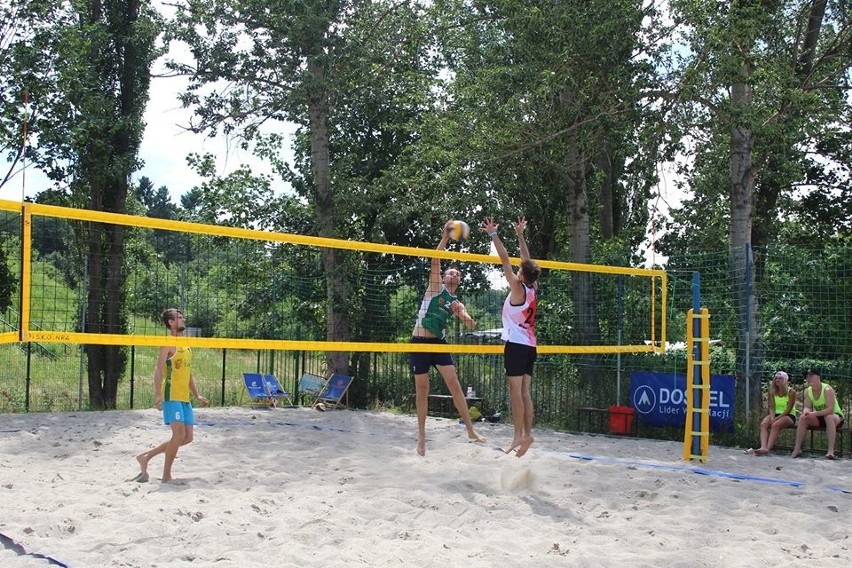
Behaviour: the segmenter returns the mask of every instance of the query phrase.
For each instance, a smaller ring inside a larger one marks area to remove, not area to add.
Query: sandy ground
[[[51,565],[81,567],[296,567],[391,566],[488,568],[554,566],[753,567],[848,566],[852,556],[852,460],[749,456],[738,450],[711,447],[707,464],[683,461],[681,443],[536,431],[537,441],[522,459],[499,451],[512,438],[510,425],[479,424],[487,444],[471,443],[456,420],[429,418],[427,456],[415,454],[416,420],[410,416],[339,410],[225,408],[196,410],[195,442],[181,449],[172,471],[178,483],[161,484],[162,456],[151,461],[149,483],[129,482],[139,471],[135,456],[167,439],[168,431],[156,410],[0,416],[0,566],[13,568]]]

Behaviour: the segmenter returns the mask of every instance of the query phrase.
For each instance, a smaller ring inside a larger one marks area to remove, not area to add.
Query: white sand
[[[523,459],[494,449],[511,441],[508,425],[480,424],[488,445],[469,443],[458,421],[429,418],[427,455],[415,454],[415,418],[365,412],[230,408],[197,410],[196,441],[180,450],[172,473],[181,484],[161,484],[162,456],[152,460],[150,483],[128,482],[138,471],[134,456],[168,438],[157,410],[99,413],[0,415],[0,532],[30,551],[51,556],[73,567],[294,567],[391,566],[487,568],[556,566],[751,567],[847,566],[852,556],[852,460],[748,456],[737,450],[712,447],[708,464],[683,462],[681,443],[569,434],[537,430],[537,442]],[[23,555],[0,543],[0,567],[48,566],[47,561]]]

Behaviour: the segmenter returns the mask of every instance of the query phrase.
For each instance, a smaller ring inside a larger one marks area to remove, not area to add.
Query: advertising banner
[[[632,371],[630,377],[630,390],[632,404],[640,420],[642,425],[659,426],[677,425],[684,426],[686,414],[686,375],[645,371]],[[735,386],[736,378],[731,375],[710,375],[710,431],[733,431]]]

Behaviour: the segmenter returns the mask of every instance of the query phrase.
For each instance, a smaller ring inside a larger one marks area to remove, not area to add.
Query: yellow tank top
[[[782,395],[773,395],[774,399],[775,409],[775,415],[777,416],[783,414],[786,410],[788,404],[789,398],[789,390],[788,394]],[[790,415],[794,417],[798,415],[798,410],[795,405],[790,412]]]
[[[821,393],[819,398],[815,400],[813,393],[813,388],[809,385],[806,390],[806,394],[811,402],[812,407],[816,412],[826,408],[826,404],[825,395],[826,389],[831,387],[826,383],[821,381]],[[835,397],[833,413],[843,418],[842,410],[838,399]]]
[[[174,355],[166,360],[164,395],[164,401],[169,401],[190,402],[190,392],[189,387],[191,372],[192,353],[190,348],[186,347],[177,347]]]

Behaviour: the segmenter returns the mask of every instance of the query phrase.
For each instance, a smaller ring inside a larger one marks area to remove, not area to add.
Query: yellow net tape
[[[293,350],[400,352],[501,353],[501,345],[415,345],[405,342],[372,342],[265,339],[230,337],[194,337],[174,338],[163,335],[131,334],[85,333],[51,329],[35,329],[31,328],[30,309],[32,298],[32,220],[38,217],[107,224],[191,234],[354,251],[425,258],[433,258],[500,265],[497,256],[445,250],[438,250],[283,233],[111,213],[39,204],[0,200],[0,211],[19,213],[22,217],[20,332],[0,334],[0,342],[21,341],[116,345],[134,345],[151,346],[179,344],[204,348],[260,349]],[[665,313],[667,282],[666,274],[663,270],[583,264],[540,259],[539,265],[546,269],[648,278],[651,284],[648,300],[650,317],[647,341],[630,345],[539,345],[538,352],[544,354],[591,354],[655,352],[664,349],[666,333]],[[521,259],[511,258],[512,264],[518,265]],[[656,332],[659,319],[659,338]],[[656,300],[659,292],[659,308]]]

